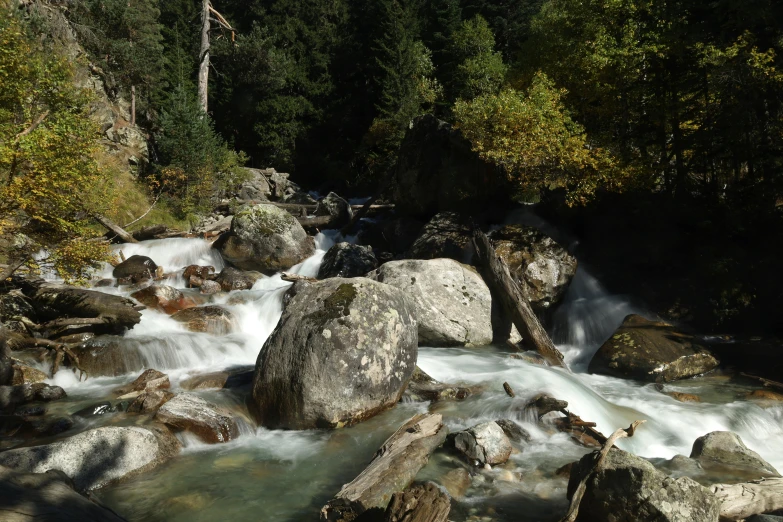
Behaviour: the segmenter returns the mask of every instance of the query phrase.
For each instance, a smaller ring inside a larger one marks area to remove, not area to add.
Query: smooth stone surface
[[[182,393],[175,396],[163,404],[157,412],[155,418],[168,426],[178,430],[183,430],[191,432],[198,436],[202,441],[209,443],[218,443],[227,442],[239,436],[239,429],[237,423],[230,413],[196,395],[188,393]]]
[[[473,461],[483,464],[495,465],[505,463],[509,458],[513,448],[503,429],[495,422],[487,422],[475,426],[467,430],[457,433],[454,438],[455,448]]]
[[[777,470],[757,453],[746,446],[739,435],[732,432],[722,431],[715,431],[698,438],[694,443],[690,457],[697,460],[705,466],[716,465],[751,470],[760,477],[780,476]]]
[[[378,262],[373,253],[370,247],[358,245],[354,245],[346,242],[342,242],[334,245],[328,250],[324,256],[318,272],[318,279],[324,279],[334,277],[340,277],[347,278],[364,276],[378,267]]]
[[[227,309],[217,306],[207,305],[209,306],[197,307],[180,311],[172,315],[172,319],[185,324],[189,331],[209,333],[215,335],[224,335],[234,331],[236,320],[233,314]]]

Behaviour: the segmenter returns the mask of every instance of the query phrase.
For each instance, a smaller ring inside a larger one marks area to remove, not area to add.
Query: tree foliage
[[[500,53],[494,50],[495,42],[494,36],[486,20],[477,14],[473,19],[463,22],[460,28],[454,32],[447,49],[451,64],[454,69],[449,87],[453,97],[458,98],[470,99],[478,96],[497,93],[505,79],[507,68]]]
[[[14,12],[5,8],[0,11],[0,185],[0,235],[7,248],[8,261],[12,263],[30,255],[41,247],[51,254],[40,262],[52,266],[59,275],[67,279],[82,279],[108,255],[104,244],[88,241],[90,216],[103,210],[103,194],[108,181],[103,171],[96,166],[93,156],[97,146],[98,131],[88,117],[89,99],[88,93],[73,86],[71,65],[63,58],[38,44]]]

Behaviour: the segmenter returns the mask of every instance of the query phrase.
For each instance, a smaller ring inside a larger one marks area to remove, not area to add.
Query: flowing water
[[[737,431],[746,443],[779,469],[783,469],[783,407],[764,408],[742,399],[747,390],[716,374],[669,385],[670,390],[699,394],[702,403],[681,403],[646,384],[584,373],[591,356],[628,313],[638,312],[620,297],[608,295],[594,278],[580,268],[553,321],[552,333],[574,373],[513,359],[505,348],[420,348],[418,366],[442,382],[480,384],[484,390],[460,402],[406,403],[354,427],[333,431],[269,431],[244,421],[241,437],[224,445],[205,445],[184,435],[182,455],[150,472],[97,493],[98,498],[130,521],[284,521],[315,520],[321,506],[364,468],[382,442],[408,417],[428,409],[442,413],[450,431],[466,428],[486,420],[513,418],[531,433],[533,441],[517,448],[508,464],[474,472],[468,489],[455,502],[451,520],[557,520],[564,510],[566,479],[555,471],[588,451],[563,434],[544,431],[522,413],[522,404],[541,391],[569,402],[569,408],[607,434],[640,418],[648,421],[633,438],[621,440],[619,446],[647,458],[669,458],[679,453],[688,455],[695,438],[714,430]],[[283,293],[290,284],[275,276],[259,280],[252,290],[221,295],[213,301],[231,310],[237,318],[236,332],[225,336],[191,333],[164,314],[146,309],[139,324],[121,341],[139,350],[145,365],[168,373],[176,392],[182,379],[200,372],[226,368],[252,369],[264,342],[281,316]],[[212,265],[219,271],[223,264],[208,242],[195,239],[170,239],[120,246],[126,255],[145,254],[173,274],[190,264]],[[52,404],[52,411],[70,412],[107,397],[111,389],[136,377],[142,368],[122,377],[93,378],[79,383],[70,371],[60,371],[51,382],[65,387],[69,400]],[[462,465],[452,456],[438,452],[418,475],[459,490],[453,471]],[[205,398],[229,408],[242,418],[248,418],[244,401],[250,389],[246,386],[228,390],[200,392]],[[314,277],[326,249],[333,243],[334,235],[318,235],[316,254],[290,271]],[[505,380],[518,394],[511,400],[502,389]],[[184,282],[179,275],[166,283],[184,289]],[[113,422],[110,417],[92,422]]]

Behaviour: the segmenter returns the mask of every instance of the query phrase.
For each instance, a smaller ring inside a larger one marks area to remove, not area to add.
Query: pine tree
[[[507,67],[504,63],[501,54],[494,50],[495,43],[494,36],[487,22],[478,15],[472,19],[463,22],[459,29],[454,32],[447,48],[450,61],[453,65],[452,72],[446,87],[450,95],[454,99],[463,98],[468,99],[487,94],[497,93],[505,78]]]

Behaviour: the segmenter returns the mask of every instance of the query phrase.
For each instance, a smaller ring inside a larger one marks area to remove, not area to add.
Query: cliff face
[[[91,116],[99,124],[102,134],[102,142],[108,154],[116,157],[116,165],[126,167],[131,171],[148,161],[147,134],[137,126],[130,124],[130,102],[119,95],[118,87],[109,74],[92,64],[88,55],[80,44],[75,32],[66,16],[68,2],[53,0],[28,0],[20,3],[20,7],[43,22],[46,32],[41,37],[54,43],[74,66],[74,83],[79,87],[85,88],[94,93]]]

